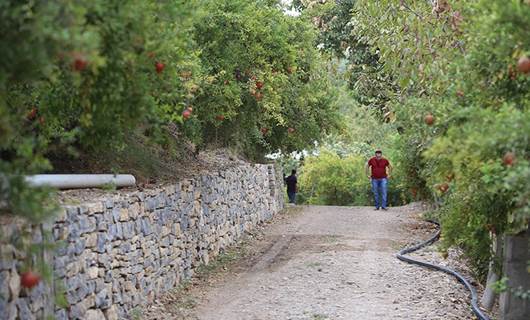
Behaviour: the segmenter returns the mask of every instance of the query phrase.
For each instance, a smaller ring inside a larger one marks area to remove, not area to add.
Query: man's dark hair
[[[375,154],[382,154],[382,151],[381,150],[377,150],[376,149]]]
[[[294,169],[292,169],[291,173],[292,175],[296,174],[296,170]]]

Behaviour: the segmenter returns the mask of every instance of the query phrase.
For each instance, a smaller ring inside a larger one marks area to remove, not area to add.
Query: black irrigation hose
[[[478,306],[478,298],[477,293],[474,287],[460,274],[453,270],[437,265],[432,264],[422,261],[413,259],[405,256],[405,255],[418,250],[422,248],[430,245],[439,239],[440,233],[439,223],[429,220],[428,221],[438,226],[438,229],[434,236],[424,242],[414,246],[407,248],[405,248],[400,251],[396,255],[399,260],[409,263],[418,265],[440,271],[444,272],[451,275],[455,277],[470,291],[471,295],[471,306],[473,311],[479,320],[490,320],[488,316],[483,313]]]

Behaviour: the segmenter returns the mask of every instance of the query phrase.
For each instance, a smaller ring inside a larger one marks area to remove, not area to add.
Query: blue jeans
[[[372,178],[371,181],[372,187],[372,191],[374,195],[375,205],[376,208],[386,208],[387,204],[387,178],[377,179]]]
[[[291,203],[295,204],[296,202],[296,192],[286,192],[288,193],[289,203]]]

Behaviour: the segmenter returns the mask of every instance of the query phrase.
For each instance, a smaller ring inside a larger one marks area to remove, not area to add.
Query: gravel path
[[[186,319],[216,320],[223,319],[231,320],[306,319],[474,319],[468,304],[468,295],[463,286],[449,276],[398,261],[395,257],[396,251],[403,246],[427,237],[435,231],[419,219],[422,207],[416,204],[377,212],[368,207],[340,207],[306,206],[297,214],[291,215],[265,228],[259,244],[255,244],[259,252],[234,271],[204,289],[190,291],[190,297],[194,296],[193,308],[187,312]],[[156,310],[167,308],[171,301],[167,299]],[[430,250],[429,255],[438,254]]]

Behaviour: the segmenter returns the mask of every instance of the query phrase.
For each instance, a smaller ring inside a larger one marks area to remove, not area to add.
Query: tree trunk
[[[530,259],[530,228],[525,231],[513,236],[506,236],[504,246],[504,251],[503,272],[508,279],[508,285],[509,289],[501,294],[500,301],[501,315],[501,319],[508,320],[526,320],[530,319],[530,299],[518,297],[516,293],[521,288],[523,292],[530,290],[530,274],[528,271],[528,262]]]
[[[503,244],[503,235],[497,236],[493,235],[494,238],[493,247],[494,256],[490,262],[488,271],[486,288],[481,299],[480,303],[486,310],[491,311],[495,303],[497,296],[493,289],[493,284],[499,280],[499,274],[495,264],[502,260]]]

